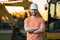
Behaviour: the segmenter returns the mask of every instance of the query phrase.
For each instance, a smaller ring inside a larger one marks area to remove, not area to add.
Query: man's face
[[[38,11],[37,9],[30,9],[30,12],[32,16],[36,16]]]

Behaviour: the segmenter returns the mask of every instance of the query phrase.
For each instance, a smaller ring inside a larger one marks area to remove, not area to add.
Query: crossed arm
[[[32,33],[37,33],[44,32],[45,24],[43,23],[41,23],[40,28],[37,30]]]
[[[40,28],[30,28],[29,25],[25,24],[24,23],[24,27],[25,31],[32,33],[39,33],[44,31],[45,25],[44,23],[41,23]]]
[[[33,32],[39,28],[30,28],[29,25],[25,24],[24,23],[24,27],[25,31],[29,32]]]

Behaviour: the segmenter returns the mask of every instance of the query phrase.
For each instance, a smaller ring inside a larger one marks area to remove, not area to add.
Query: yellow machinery
[[[14,39],[18,40],[19,39],[24,40],[26,39],[24,35],[18,30],[20,30],[15,22],[15,21],[11,14],[8,14],[10,13],[6,10],[5,6],[7,5],[14,6],[21,6],[25,8],[26,9],[28,9],[31,3],[32,2],[27,2],[27,0],[22,1],[24,2],[16,2],[18,3],[14,2],[10,2],[4,3],[0,3],[0,17],[3,16],[10,26],[11,29],[13,29],[12,38],[12,40],[16,40]],[[18,37],[18,39],[15,38],[16,37]],[[25,2],[25,6],[24,4]],[[26,12],[28,12],[27,10]],[[26,5],[27,5],[27,6],[26,7]],[[17,34],[17,35],[16,36],[16,34]]]
[[[32,2],[28,2],[27,0],[22,1],[24,2],[15,1],[15,2],[10,1],[12,2],[1,2],[0,5],[0,16],[4,16],[5,18],[8,22],[11,27],[12,28],[17,27],[17,26],[12,16],[10,15],[12,14],[8,14],[10,13],[6,10],[5,6],[10,6],[8,5],[13,6],[21,6],[25,8],[23,9],[29,9],[29,7],[31,3]],[[26,7],[26,5],[27,5],[27,6]],[[27,12],[27,11],[26,10],[26,12]],[[7,20],[7,18],[8,18],[8,19]]]
[[[60,40],[60,0],[51,0],[49,3],[48,14],[49,18],[48,16],[48,23],[47,30],[45,32],[45,36],[46,40]]]
[[[4,16],[5,18],[8,22],[11,27],[15,27],[13,26],[17,27],[14,21],[12,16],[10,15],[12,14],[8,14],[10,13],[6,10],[5,5],[6,4],[1,4],[0,2],[0,16]],[[8,20],[7,18],[8,16]]]

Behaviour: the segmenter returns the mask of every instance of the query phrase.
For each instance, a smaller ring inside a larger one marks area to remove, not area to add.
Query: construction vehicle
[[[48,23],[47,26],[48,24],[47,29],[45,32],[45,36],[46,40],[60,40],[60,0],[50,0],[48,10]]]

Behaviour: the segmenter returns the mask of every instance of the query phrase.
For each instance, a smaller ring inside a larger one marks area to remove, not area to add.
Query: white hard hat
[[[30,6],[30,9],[38,9],[38,7],[36,3],[32,3]]]

